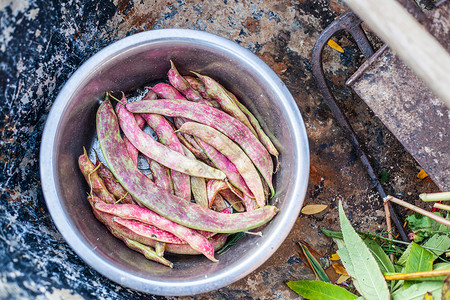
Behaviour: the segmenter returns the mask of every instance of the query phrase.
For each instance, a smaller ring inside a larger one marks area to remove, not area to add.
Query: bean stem
[[[420,199],[423,201],[429,202],[434,201],[450,201],[450,192],[439,192],[437,193],[424,193],[419,195]]]

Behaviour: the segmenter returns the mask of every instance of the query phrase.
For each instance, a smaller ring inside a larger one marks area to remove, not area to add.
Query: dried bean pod
[[[107,203],[115,203],[115,198],[108,190],[104,182],[97,173],[94,164],[90,160],[87,155],[85,148],[83,154],[79,156],[78,161],[79,167],[87,182],[90,187],[95,194],[103,201]]]
[[[258,227],[266,223],[272,219],[278,211],[276,207],[269,206],[249,212],[228,215],[215,212],[184,200],[180,198],[158,189],[151,180],[141,173],[133,163],[127,154],[126,149],[120,134],[118,121],[111,104],[108,99],[102,103],[97,112],[97,134],[100,146],[104,157],[110,169],[121,184],[133,197],[138,202],[166,218],[185,226],[199,230],[224,233],[233,233],[247,230]],[[158,102],[158,100],[149,102]]]
[[[132,113],[128,112],[121,103],[117,103],[116,109],[120,124],[120,126],[124,133],[137,149],[145,155],[167,167],[189,175],[208,178],[219,179],[224,179],[226,176],[222,171],[212,168],[205,164],[196,160],[193,160],[188,158],[182,154],[167,147],[156,141],[149,135],[142,131],[137,125]]]
[[[155,113],[173,117],[184,117],[210,126],[218,130],[229,137],[238,144],[246,153],[258,169],[269,186],[272,196],[274,195],[273,184],[272,186],[273,165],[272,158],[260,141],[255,137],[245,125],[229,115],[221,111],[209,106],[184,100],[169,100],[142,101],[130,103],[125,106],[130,112],[139,113]]]
[[[196,136],[219,151],[229,159],[234,164],[245,181],[251,192],[252,192],[259,207],[265,206],[266,198],[265,196],[262,182],[258,172],[252,162],[240,147],[225,135],[209,126],[194,122],[187,122],[178,130],[181,132],[190,134]]]

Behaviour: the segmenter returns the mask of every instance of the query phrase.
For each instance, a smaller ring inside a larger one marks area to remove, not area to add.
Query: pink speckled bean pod
[[[183,76],[184,79],[188,82],[190,86],[200,94],[201,98],[206,99],[204,100],[209,100],[212,98],[208,94],[206,90],[205,85],[198,79],[192,76]]]
[[[166,245],[165,243],[165,252],[176,254],[189,255],[197,255],[201,254],[201,253],[192,248],[189,244],[171,244],[167,243]],[[227,238],[230,234],[215,234],[215,235],[208,239],[212,246],[215,251],[219,250],[221,248],[225,245]],[[148,244],[151,246],[156,247],[156,241],[152,241]]]
[[[103,201],[107,203],[115,203],[115,198],[108,190],[104,182],[100,177],[95,170],[95,167],[88,157],[85,148],[84,150],[84,154],[80,155],[78,159],[78,164],[80,169],[88,184],[91,188],[94,193]]]
[[[173,194],[173,190],[172,181],[170,175],[170,170],[156,161],[147,158],[154,183],[160,188],[172,194]]]
[[[207,192],[208,206],[211,207],[217,194],[222,190],[229,189],[229,188],[225,181],[219,180],[209,180],[207,183],[206,188]]]
[[[245,211],[245,208],[243,204],[241,199],[232,191],[229,189],[225,189],[220,191],[219,192],[219,193],[236,211],[241,212]]]
[[[206,186],[206,182],[204,178],[196,177],[192,176],[190,177],[191,183],[191,188],[192,194],[194,199],[197,204],[204,207],[208,207],[207,190]],[[193,153],[188,150],[185,146],[182,146],[184,152],[186,156],[192,159],[196,159]]]
[[[210,126],[194,122],[185,122],[179,130],[181,132],[193,135],[202,140],[216,149],[225,156],[234,164],[250,190],[252,192],[259,207],[263,207],[266,203],[266,199],[262,182],[258,172],[252,162],[240,147],[225,135]]]
[[[156,261],[155,256],[159,258],[158,262],[160,262],[167,266],[171,268],[173,268],[173,263],[172,263],[161,256],[159,256],[157,252],[153,249],[146,245],[140,243],[136,241],[119,235],[120,237],[129,248],[138,252],[144,255],[147,259]],[[115,236],[115,229],[112,229],[111,231]],[[167,261],[163,263],[162,260],[163,260]]]
[[[151,90],[157,94],[160,98],[175,99],[186,100],[186,98],[177,90],[172,86],[170,84],[164,83],[159,83],[150,88],[152,89]]]
[[[272,183],[273,167],[272,158],[265,148],[257,138],[245,125],[229,115],[221,111],[209,106],[184,100],[169,100],[141,101],[127,104],[126,107],[130,112],[137,113],[154,113],[174,117],[183,117],[211,126],[229,137],[239,145],[253,162],[262,175],[264,179],[267,183],[273,196],[274,192]]]
[[[242,112],[229,95],[222,87],[222,86],[213,79],[211,77],[199,74],[200,73],[193,72],[204,84],[208,94],[215,100],[218,102],[223,110],[230,115],[240,121],[257,137],[257,134],[250,123],[246,115]]]
[[[174,131],[172,126],[168,120],[163,116],[155,114],[141,114],[141,115],[152,129],[153,129],[158,137],[159,142],[173,150],[178,152],[184,154],[181,144],[177,136]],[[173,186],[174,194],[184,199],[189,200],[191,195],[190,180],[189,175],[180,172],[172,169],[171,171],[170,169]]]
[[[278,208],[269,205],[253,211],[236,214],[221,214],[182,199],[164,191],[159,190],[150,179],[141,173],[133,163],[128,154],[124,143],[121,137],[118,119],[109,100],[105,100],[100,106],[97,112],[97,135],[103,156],[109,167],[118,181],[133,197],[140,204],[149,208],[158,214],[168,219],[187,227],[200,230],[223,233],[233,233],[252,229],[260,226],[270,221],[277,214]],[[158,100],[145,102],[160,102]]]
[[[109,169],[98,160],[97,161],[96,163],[97,173],[103,181],[104,182],[107,189],[111,194],[113,194],[116,199],[117,200],[122,199],[120,203],[129,203],[127,204],[133,203],[133,201],[132,197],[128,193],[116,180],[114,176]]]
[[[191,247],[205,255],[209,259],[214,262],[218,261],[214,257],[214,250],[213,248],[206,238],[194,230],[184,226],[182,226],[163,217],[146,208],[137,205],[123,204],[119,205],[100,203],[98,202],[94,204],[96,209],[122,218],[133,219],[148,224],[153,225],[159,228],[170,232],[181,239],[187,242]]]
[[[141,100],[155,100],[159,97],[158,96],[155,92],[150,89],[152,88],[147,87],[148,91],[147,92]]]
[[[190,86],[190,85],[183,76],[180,75],[173,62],[171,61],[170,60],[171,65],[171,69],[168,72],[168,77],[170,84],[188,99],[188,100],[195,101],[195,102],[202,98],[199,93]]]
[[[171,268],[173,267],[173,263],[169,261],[148,246],[142,245],[146,243],[135,243],[140,241],[133,239],[134,234],[126,228],[120,225],[116,224],[113,220],[114,216],[106,213],[101,212],[95,209],[95,202],[102,202],[102,200],[94,195],[93,197],[88,196],[88,201],[89,201],[93,209],[94,216],[107,227],[110,232],[117,238],[122,240],[129,248],[138,252],[144,255],[147,259],[158,262]],[[155,242],[157,241],[151,240]]]
[[[251,198],[255,198],[253,194],[248,187],[245,181],[234,164],[224,155],[216,149],[207,143],[199,139],[198,138],[198,142],[201,146],[209,159],[213,162],[214,166],[224,172],[227,177],[229,181],[233,185]]]
[[[229,184],[228,183],[229,189],[232,193],[233,193],[241,200],[243,205],[245,206],[245,210],[247,211],[251,211],[256,209],[259,207],[258,206],[254,198],[250,197],[244,193],[234,187],[233,185]]]
[[[120,103],[117,103],[116,107],[117,115],[119,119],[120,126],[124,133],[136,148],[146,156],[154,160],[171,169],[190,175],[200,177],[216,179],[223,179],[227,176],[221,171],[213,168],[199,161],[190,159],[182,154],[167,147],[156,141],[149,135],[144,132],[138,127],[133,114],[126,110],[124,106]]]
[[[123,139],[127,149],[128,153],[135,164],[137,165],[138,160],[139,150],[134,147],[134,146],[125,135]],[[136,121],[136,122],[141,130],[145,125],[145,120],[139,115],[137,114],[135,115]],[[128,102],[127,98],[126,98],[124,93],[122,91],[122,97],[120,101],[123,105],[127,104]]]
[[[224,199],[220,194],[216,194],[216,195],[213,202],[212,209],[216,210],[217,211],[222,211],[226,209],[227,209],[228,206]]]
[[[129,229],[140,236],[155,240],[160,242],[180,244],[187,243],[181,239],[173,234],[167,231],[161,229],[153,225],[143,223],[139,221],[115,217],[113,220],[114,222],[123,226]]]
[[[262,128],[259,122],[249,110],[244,105],[240,103],[236,96],[222,87],[228,94],[230,97],[244,114],[246,115],[249,121],[256,132],[261,143],[265,146],[269,153],[276,157],[276,161],[277,159],[277,164],[275,172],[277,171],[279,167],[279,163],[278,159],[279,153],[275,146],[273,144],[269,137],[266,134]]]

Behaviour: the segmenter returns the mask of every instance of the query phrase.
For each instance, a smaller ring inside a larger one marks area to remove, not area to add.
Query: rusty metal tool
[[[322,33],[315,44],[312,55],[312,67],[315,78],[323,96],[337,121],[343,130],[346,136],[352,144],[357,155],[361,161],[371,179],[372,183],[376,188],[380,196],[380,201],[387,196],[365,153],[362,149],[358,140],[353,130],[340,109],[336,103],[335,99],[326,81],[322,65],[322,52],[328,41],[335,34],[342,31],[348,31],[353,37],[364,56],[369,59],[373,54],[373,50],[364,32],[361,27],[361,21],[354,13],[350,12],[343,15],[330,24]],[[390,214],[393,222],[403,241],[410,241],[391,203],[389,203]]]

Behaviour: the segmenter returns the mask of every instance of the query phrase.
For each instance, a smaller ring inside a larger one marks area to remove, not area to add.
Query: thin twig
[[[431,277],[446,276],[450,275],[450,270],[432,270],[434,271],[430,271],[418,272],[411,273],[395,274],[385,275],[384,274],[385,280],[404,280],[411,279],[426,278]]]
[[[450,220],[448,220],[433,213],[420,208],[416,206],[399,199],[392,196],[388,196],[383,199],[385,202],[390,201],[419,213],[432,219],[438,222],[447,226],[450,226]]]
[[[389,207],[388,202],[384,202],[385,218],[386,216],[387,229],[388,237],[389,239],[393,239],[392,230],[391,219]],[[391,252],[390,257],[390,259],[392,263],[394,262],[394,258],[395,258],[393,254]]]

